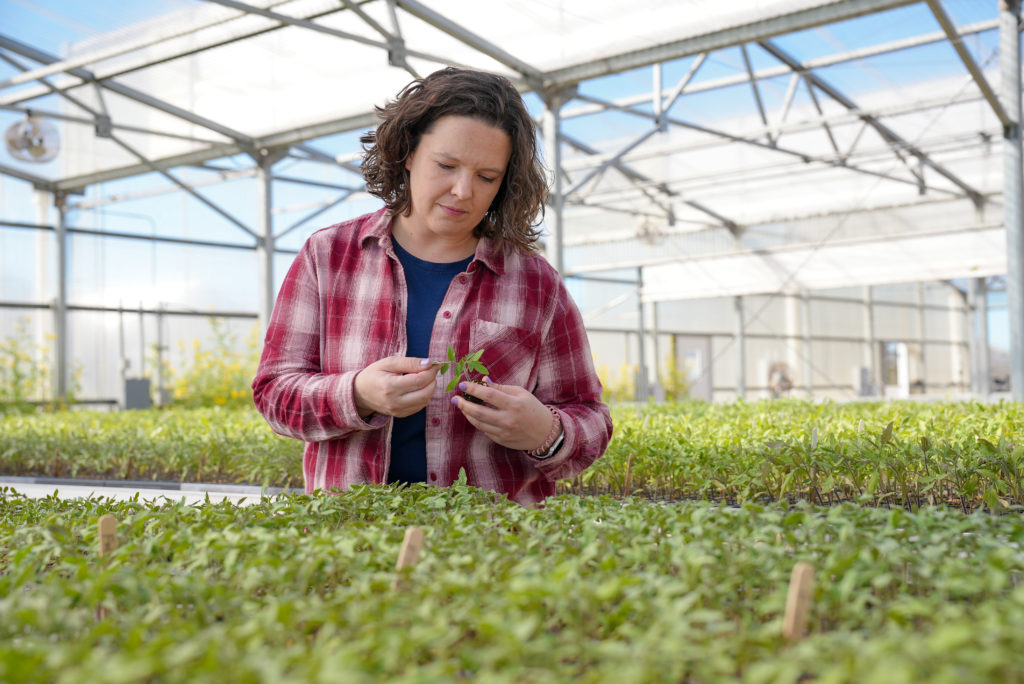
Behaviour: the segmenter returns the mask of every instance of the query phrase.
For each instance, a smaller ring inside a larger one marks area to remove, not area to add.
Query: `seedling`
[[[472,370],[484,376],[489,375],[489,370],[480,360],[485,350],[481,349],[467,354],[457,361],[453,346],[448,346],[448,361],[441,363],[440,373],[446,373],[450,365],[453,369],[454,375],[446,388],[447,393],[453,391],[463,379],[467,381],[474,381],[469,375]]]

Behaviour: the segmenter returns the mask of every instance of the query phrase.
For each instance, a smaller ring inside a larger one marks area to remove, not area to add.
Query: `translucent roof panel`
[[[11,162],[11,166],[43,180],[67,180],[61,188],[143,171],[137,156],[171,166],[371,125],[373,110],[413,77],[451,63],[504,73],[528,90],[569,83],[670,56],[696,52],[704,45],[735,43],[737,37],[782,29],[907,3],[903,1],[750,0],[738,4],[713,0],[638,0],[624,13],[618,0],[497,0],[483,4],[474,0],[337,2],[333,0],[176,1],[129,9],[115,16],[101,10],[78,10],[60,2],[33,4],[33,13],[14,0],[3,0],[17,10],[0,45],[7,59],[0,72],[0,125],[16,119],[19,107],[62,115],[68,143],[61,164],[37,167]],[[93,119],[106,113],[115,125],[145,129],[127,147],[114,142],[86,143]],[[36,27],[50,15],[63,15],[56,33],[70,39],[58,46]],[[106,21],[111,31],[83,37],[91,26]]]
[[[1002,123],[992,90],[999,88],[998,3],[969,0],[633,0],[626,11],[620,0],[175,0],[124,4],[123,12],[58,0],[0,0],[0,71],[0,128],[22,120],[30,110],[50,118],[60,130],[61,152],[55,161],[36,165],[0,155],[0,171],[49,190],[74,192],[135,178],[178,184],[218,197],[206,180],[254,178],[256,160],[276,160],[275,172],[321,183],[279,194],[300,216],[335,199],[320,199],[313,187],[365,203],[360,186],[358,133],[375,125],[374,110],[413,78],[450,63],[503,73],[525,91],[539,122],[546,102],[559,102],[565,269],[569,275],[649,266],[647,299],[696,297],[751,292],[834,286],[835,278],[858,284],[987,274],[1005,267],[1005,246],[997,239],[1002,218]],[[107,200],[90,194],[76,206],[97,206]],[[289,249],[302,240],[298,230],[286,236]]]

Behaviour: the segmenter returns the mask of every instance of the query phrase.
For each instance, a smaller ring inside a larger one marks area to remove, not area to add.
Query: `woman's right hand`
[[[382,359],[369,365],[356,375],[354,385],[354,399],[359,415],[364,418],[375,412],[396,417],[407,417],[426,407],[435,389],[435,380],[440,365],[430,363],[428,359],[395,356]]]

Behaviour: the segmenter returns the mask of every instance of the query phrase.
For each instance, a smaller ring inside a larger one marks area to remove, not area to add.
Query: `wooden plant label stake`
[[[403,542],[400,551],[396,566],[396,576],[392,584],[392,589],[396,589],[400,584],[399,578],[400,574],[406,567],[410,567],[416,563],[423,545],[424,537],[424,532],[420,527],[412,526],[406,530]]]
[[[105,556],[117,549],[116,525],[117,526],[116,518],[109,514],[101,516],[98,522],[99,538],[99,550],[100,556]]]
[[[99,555],[102,557],[112,553],[117,547],[117,542],[116,529],[117,523],[115,517],[109,514],[100,517],[98,522],[99,542]],[[108,616],[109,612],[106,607],[99,605],[96,610],[96,616],[97,620],[103,620]]]
[[[625,496],[630,496],[632,492],[632,470],[635,454],[631,452],[628,457],[626,470],[624,488],[623,486]]]
[[[805,634],[808,614],[813,591],[814,573],[813,567],[805,562],[798,562],[793,568],[787,597],[783,628],[783,637],[789,643],[797,643]]]

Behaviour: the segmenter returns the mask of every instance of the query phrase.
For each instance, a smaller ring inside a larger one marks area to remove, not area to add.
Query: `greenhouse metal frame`
[[[13,25],[0,32],[0,57],[12,70],[0,83],[0,113],[13,118],[36,112],[59,122],[73,150],[45,169],[4,159],[0,173],[27,183],[38,193],[36,222],[2,220],[0,227],[52,232],[56,238],[56,290],[53,302],[0,301],[0,306],[53,310],[59,396],[68,390],[68,310],[120,311],[123,307],[71,304],[68,289],[68,235],[83,234],[256,251],[259,270],[257,318],[265,328],[276,293],[275,255],[294,253],[281,242],[334,208],[365,195],[358,173],[359,152],[332,154],[313,140],[366,129],[377,121],[373,110],[410,80],[448,63],[502,73],[543,105],[538,120],[553,183],[545,220],[547,257],[571,281],[616,284],[641,302],[637,312],[640,364],[644,368],[644,303],[728,297],[736,304],[739,396],[744,388],[745,295],[806,297],[806,293],[845,285],[869,288],[882,283],[967,280],[972,303],[984,278],[1004,275],[1010,324],[1011,394],[1024,400],[1024,227],[1021,161],[1020,1],[999,0],[997,17],[958,25],[942,0],[769,0],[734,4],[696,0],[685,3],[633,2],[628,13],[616,2],[535,3],[392,0],[205,1],[184,3],[177,14],[77,46],[64,56],[43,49]],[[71,226],[67,213],[170,191],[185,193],[237,229],[243,242],[129,234]],[[834,78],[844,66],[935,45],[955,54],[960,71],[887,102]],[[905,9],[924,11],[934,24],[910,35],[807,57],[795,54],[793,37],[815,29]],[[334,195],[287,226],[275,225],[274,183],[319,187]],[[208,195],[206,188],[243,177],[256,181],[257,221],[246,221]],[[686,116],[686,101],[746,89],[748,110],[715,123]],[[648,92],[600,95],[589,84],[640,71],[651,74]],[[85,195],[90,187],[153,173],[163,182],[132,194]],[[326,181],[275,171],[283,160],[340,169],[343,180]],[[714,53],[729,49],[740,55],[742,70],[708,76]],[[597,116],[617,116],[619,137],[588,137],[588,119]],[[968,41],[998,31],[998,70]],[[315,84],[336,84],[346,95],[341,102],[317,95]],[[977,160],[995,147],[1001,160],[999,178]],[[257,62],[243,79],[226,67],[250,56]],[[263,53],[278,85],[259,88]],[[882,215],[898,215],[901,231],[876,227]],[[802,191],[778,197],[788,178],[800,178]],[[785,82],[784,94],[769,103],[766,84]],[[220,315],[253,316],[251,311],[213,311]],[[180,79],[180,71],[200,74],[194,82]],[[976,351],[971,361],[976,370],[985,362]],[[243,157],[251,161],[243,166],[222,163]],[[809,364],[809,341],[801,353]]]

